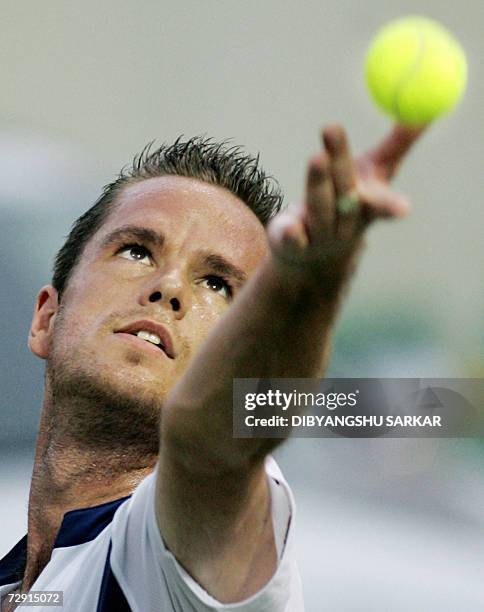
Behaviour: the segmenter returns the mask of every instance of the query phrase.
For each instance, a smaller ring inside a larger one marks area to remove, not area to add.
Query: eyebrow
[[[242,284],[248,279],[246,273],[237,266],[231,263],[224,257],[222,255],[210,253],[205,253],[202,260],[204,264],[215,272],[221,275],[230,277]]]
[[[102,241],[101,248],[104,249],[118,243],[132,240],[153,245],[161,249],[165,242],[165,236],[161,233],[156,232],[153,230],[148,228],[137,226],[124,226],[108,234]]]
[[[119,228],[111,232],[105,236],[101,243],[101,248],[105,249],[119,243],[129,241],[138,241],[142,243],[147,243],[161,249],[165,243],[165,235],[148,228],[140,226],[131,225]],[[198,254],[202,257],[202,264],[211,269],[214,273],[230,277],[242,284],[247,280],[247,275],[241,268],[230,262],[222,255],[201,250]]]

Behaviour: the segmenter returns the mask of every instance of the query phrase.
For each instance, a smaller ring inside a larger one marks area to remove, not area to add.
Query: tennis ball
[[[467,63],[465,54],[459,43],[444,26],[433,20],[420,16],[410,16],[397,19],[387,24],[377,33],[368,50],[365,63],[365,76],[368,87],[376,103],[399,122],[411,125],[423,125],[450,110],[457,104],[464,92],[467,80]]]

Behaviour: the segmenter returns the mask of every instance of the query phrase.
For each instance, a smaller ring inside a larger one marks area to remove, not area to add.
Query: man
[[[64,611],[177,610],[302,611],[303,607],[293,548],[294,506],[290,491],[270,454],[279,440],[232,438],[232,386],[234,377],[310,377],[322,374],[328,356],[331,333],[345,289],[360,252],[366,227],[375,219],[401,217],[409,210],[405,198],[390,189],[388,182],[421,130],[397,126],[381,145],[354,161],[343,128],[331,125],[323,131],[323,150],[309,161],[305,196],[301,203],[280,213],[281,195],[258,167],[258,159],[243,156],[240,150],[197,138],[140,155],[129,172],[107,187],[98,202],[77,221],[56,259],[53,281],[39,291],[29,338],[30,349],[46,362],[45,391],[28,508],[28,533],[0,563],[0,594],[7,612],[29,591],[63,591]]]

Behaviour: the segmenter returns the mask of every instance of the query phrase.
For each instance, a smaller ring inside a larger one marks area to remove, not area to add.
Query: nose
[[[188,307],[188,290],[179,270],[172,268],[171,270],[159,271],[152,277],[143,289],[140,298],[140,303],[144,306],[154,303],[158,303],[167,308],[174,313],[176,318],[181,319],[185,314]]]

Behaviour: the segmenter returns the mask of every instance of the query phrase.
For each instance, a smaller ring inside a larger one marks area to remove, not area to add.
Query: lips
[[[135,335],[142,330],[155,334],[159,337],[160,341],[159,349],[163,351],[169,358],[174,359],[176,355],[174,350],[172,338],[167,328],[160,324],[150,320],[139,320],[115,331],[115,333],[123,333]],[[150,341],[144,340],[142,342],[148,342]],[[153,347],[157,346],[154,343]]]

